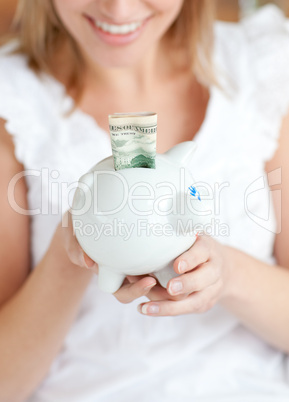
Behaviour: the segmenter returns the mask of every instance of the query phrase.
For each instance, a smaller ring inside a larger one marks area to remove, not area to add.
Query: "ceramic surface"
[[[176,275],[172,267],[172,263],[176,257],[192,246],[196,239],[195,227],[206,224],[209,213],[208,206],[194,185],[195,181],[186,166],[194,151],[195,145],[191,140],[179,144],[164,154],[156,154],[156,169],[134,168],[115,171],[112,156],[103,160],[96,165],[86,174],[79,179],[79,184],[74,197],[72,212],[74,228],[77,239],[83,249],[99,266],[98,284],[101,290],[112,293],[118,290],[126,275],[136,275],[153,274],[159,281],[161,285],[165,287],[170,279]]]

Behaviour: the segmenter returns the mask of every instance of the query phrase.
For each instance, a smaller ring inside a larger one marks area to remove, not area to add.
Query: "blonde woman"
[[[0,401],[68,402],[137,401],[240,401],[244,402],[287,401],[289,397],[288,353],[289,349],[289,255],[287,241],[289,233],[288,186],[283,185],[280,199],[280,166],[283,184],[289,180],[289,163],[285,153],[289,146],[289,79],[288,75],[289,37],[285,18],[277,8],[270,6],[239,24],[214,23],[210,0],[20,0],[15,38],[2,47],[0,59],[0,155],[1,265],[0,298]],[[61,215],[70,208],[69,190],[74,189],[78,178],[94,164],[111,153],[107,122],[109,112],[155,110],[159,116],[157,151],[161,153],[180,142],[194,139],[199,147],[189,166],[214,192],[217,218],[212,224],[211,236],[200,236],[194,246],[175,260],[174,268],[180,275],[163,290],[152,277],[128,278],[116,295],[102,294],[97,287],[97,265],[82,253],[73,236],[69,214],[66,227],[61,226]],[[268,204],[269,187],[265,179],[267,170],[274,191],[275,214]]]

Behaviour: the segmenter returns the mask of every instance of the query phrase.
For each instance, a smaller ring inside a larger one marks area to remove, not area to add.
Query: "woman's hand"
[[[114,295],[121,303],[129,303],[138,298],[146,295],[151,301],[140,305],[139,310],[142,314],[156,316],[163,316],[176,315],[205,312],[215,305],[219,300],[225,296],[228,283],[229,273],[229,266],[227,254],[227,248],[208,236],[203,235],[199,237],[191,248],[176,259],[174,263],[174,269],[180,276],[171,280],[168,284],[167,289],[162,288],[157,282],[155,278],[150,276],[127,276],[122,286]],[[67,254],[72,263],[79,266],[98,273],[98,265],[89,257],[84,252],[81,248],[74,234],[72,220],[70,210],[64,216],[65,225],[62,225],[62,235]]]
[[[226,296],[229,284],[231,262],[229,259],[228,247],[222,245],[207,235],[203,235],[198,237],[195,243],[191,248],[176,259],[174,263],[174,269],[180,276],[171,280],[168,284],[167,289],[162,289],[158,286],[152,289],[147,295],[152,301],[140,305],[139,310],[142,314],[154,316],[171,316],[192,313],[202,313],[207,311],[213,307],[216,303]]]
[[[92,271],[98,274],[98,264],[93,261],[82,249],[77,240],[73,228],[71,212],[67,211],[64,215],[62,221],[58,228],[61,232],[61,235],[66,252],[71,262],[74,264]],[[129,303],[138,298],[147,295],[153,286],[157,284],[156,279],[149,276],[138,277],[128,276],[119,290],[114,295],[121,303]]]
[[[64,215],[60,224],[58,228],[61,232],[61,236],[63,241],[64,247],[69,258],[72,263],[79,266],[90,270],[98,274],[98,266],[82,249],[77,240],[74,232],[71,213],[68,209]]]
[[[64,215],[61,223],[58,228],[61,232],[61,235],[66,252],[71,262],[74,264],[92,271],[98,275],[98,264],[93,261],[82,249],[77,240],[73,228],[71,212],[67,211]],[[147,295],[153,286],[157,284],[156,279],[149,276],[139,277],[141,276],[132,277],[134,276],[128,276],[119,290],[114,295],[120,302],[125,304],[131,302],[139,297]]]

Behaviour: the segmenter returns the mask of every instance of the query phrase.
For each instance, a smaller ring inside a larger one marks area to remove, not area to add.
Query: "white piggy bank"
[[[195,145],[191,140],[177,145],[164,154],[156,154],[156,169],[138,168],[132,168],[115,171],[112,156],[103,160],[96,165],[86,174],[79,179],[79,184],[73,200],[72,215],[75,234],[79,243],[86,254],[98,263],[99,269],[98,280],[99,288],[104,291],[112,293],[118,290],[126,275],[137,275],[152,274],[157,278],[161,285],[165,287],[170,279],[177,276],[172,267],[172,263],[176,257],[192,246],[196,239],[195,228],[201,229],[211,219],[211,213],[208,202],[204,201],[198,190],[194,187],[194,180],[190,173],[185,167],[194,152]]]

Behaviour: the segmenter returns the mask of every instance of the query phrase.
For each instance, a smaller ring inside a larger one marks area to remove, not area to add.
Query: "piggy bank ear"
[[[105,292],[110,293],[115,293],[121,286],[125,278],[125,275],[113,272],[108,268],[104,266],[99,266],[98,281],[98,285],[99,289]]]
[[[191,159],[194,153],[196,148],[196,144],[192,141],[185,141],[176,145],[172,148],[167,151],[164,155],[174,164],[179,166],[186,167]]]

